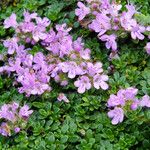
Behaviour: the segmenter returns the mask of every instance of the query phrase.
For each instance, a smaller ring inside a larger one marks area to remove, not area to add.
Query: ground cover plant
[[[61,150],[65,149],[90,150],[149,150],[150,148],[150,91],[150,61],[149,57],[150,51],[150,44],[149,40],[150,30],[150,2],[143,0],[117,1],[93,0],[78,1],[76,0],[38,0],[19,0],[2,0],[0,3],[0,121],[0,149],[5,150],[26,150],[30,149],[35,150]]]

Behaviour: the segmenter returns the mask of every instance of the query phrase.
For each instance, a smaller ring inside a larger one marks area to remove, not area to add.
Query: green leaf
[[[69,136],[65,135],[61,137],[60,142],[62,143],[66,143],[68,141],[68,137]]]
[[[37,108],[44,108],[45,107],[45,103],[39,102],[33,102],[32,105]]]
[[[62,133],[66,133],[67,132],[69,128],[68,124],[64,124],[61,129]]]

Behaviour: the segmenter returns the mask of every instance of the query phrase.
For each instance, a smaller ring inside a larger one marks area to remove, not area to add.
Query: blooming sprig
[[[3,122],[2,123],[0,127],[0,134],[2,134],[4,136],[10,136],[14,133],[16,133],[20,132],[20,130],[24,129],[30,116],[33,112],[33,110],[29,110],[29,106],[27,105],[25,105],[21,107],[18,103],[14,102],[13,102],[9,104],[5,104],[1,106],[0,113],[0,119],[2,119],[5,121]]]
[[[26,93],[27,96],[34,95],[40,95],[46,92],[52,91],[51,82],[53,80],[58,83],[62,86],[66,86],[69,82],[69,80],[74,80],[74,86],[78,88],[78,93],[83,93],[93,87],[104,90],[108,89],[108,84],[106,83],[108,80],[108,76],[104,74],[102,67],[102,62],[97,62],[93,63],[91,59],[91,53],[90,49],[84,47],[84,43],[80,37],[75,40],[73,38],[69,33],[72,28],[67,28],[66,24],[56,25],[55,28],[51,28],[51,26],[49,30],[50,20],[47,18],[41,18],[35,13],[30,13],[25,10],[24,14],[24,19],[21,23],[16,21],[16,15],[14,13],[8,18],[4,22],[4,27],[7,28],[11,27],[14,28],[15,32],[14,36],[10,39],[6,39],[3,44],[8,50],[7,52],[9,55],[8,61],[5,61],[5,65],[0,67],[0,72],[3,73],[5,72],[10,74],[12,73],[16,79],[17,83],[21,85],[18,89],[20,93]],[[34,54],[30,54],[31,47],[28,47],[36,44],[40,45],[44,52],[38,52]],[[14,19],[15,21],[10,21]]]
[[[112,94],[111,93],[110,97],[107,102],[107,107],[111,108],[110,109],[108,113],[108,117],[111,118],[112,118],[112,124],[116,125],[117,124],[122,122],[124,118],[125,113],[129,110],[128,109],[132,111],[138,109],[140,107],[150,107],[150,97],[147,95],[144,96],[140,99],[137,98],[138,89],[131,87],[130,87],[126,89],[122,89],[118,91],[116,95]]]
[[[140,12],[138,12],[133,4],[128,4],[124,7],[126,7],[126,11],[121,10],[123,8],[121,4],[116,2],[117,1],[103,0],[86,0],[86,1],[83,5],[82,1],[77,3],[78,8],[75,11],[76,16],[78,16],[78,20],[81,24],[85,21],[87,26],[90,30],[94,31],[98,34],[98,38],[102,41],[106,42],[105,44],[107,49],[112,49],[110,50],[116,51],[118,50],[117,41],[120,37],[124,37],[125,35],[130,34],[132,39],[135,40],[143,40],[145,37],[145,32],[149,30],[150,32],[150,28],[142,25],[136,20],[135,15]],[[147,44],[146,49],[149,55],[149,48]]]

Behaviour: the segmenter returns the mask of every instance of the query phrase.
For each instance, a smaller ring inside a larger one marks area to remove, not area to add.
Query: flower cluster
[[[140,99],[139,100],[136,96],[138,92],[138,89],[131,87],[130,88],[124,89],[119,90],[117,93],[117,95],[112,94],[108,100],[107,105],[107,106],[112,109],[108,112],[108,117],[111,118],[112,118],[112,124],[116,125],[117,124],[123,121],[124,117],[124,113],[125,114],[127,110],[128,112],[128,106],[130,110],[135,110],[139,107],[150,107],[150,97],[147,95],[144,96]]]
[[[18,23],[16,19],[16,15],[14,13],[8,18],[4,22],[4,28],[12,27],[15,31],[15,35],[10,39],[4,40],[4,45],[8,50],[9,57],[7,63],[5,60],[5,65],[0,67],[0,72],[2,73],[6,72],[9,73],[13,73],[15,77],[17,82],[22,87],[19,87],[19,93],[26,93],[27,96],[34,95],[40,95],[46,91],[51,91],[50,81],[53,80],[58,83],[62,86],[66,86],[70,79],[75,79],[74,86],[78,88],[78,93],[83,93],[93,87],[97,89],[101,89],[105,90],[108,89],[108,84],[105,82],[108,80],[108,76],[103,73],[102,64],[101,62],[92,63],[90,53],[91,53],[90,49],[84,47],[81,37],[74,41],[72,37],[68,32],[72,29],[66,27],[66,24],[60,25],[56,25],[55,29],[49,28],[50,22],[49,18],[42,18],[38,17],[36,13],[31,14],[25,10],[24,14],[24,19],[22,22]],[[31,49],[35,44],[39,45],[44,52],[38,52],[34,55],[30,53]]]
[[[82,2],[78,2],[78,7],[75,11],[76,16],[78,16],[78,20],[82,23],[82,21],[86,20],[89,29],[94,31],[98,34],[98,38],[102,41],[104,41],[107,49],[111,49],[114,51],[118,50],[117,46],[117,42],[116,42],[119,37],[124,37],[129,33],[130,33],[133,40],[142,40],[145,38],[144,33],[150,31],[150,27],[144,27],[143,25],[139,24],[135,18],[135,14],[137,14],[138,13],[133,5],[131,4],[126,5],[126,11],[122,11],[122,5],[114,1],[110,2],[110,0],[86,0],[87,2],[85,6]],[[149,47],[146,46],[146,48],[149,55],[150,51],[149,53]]]
[[[5,104],[1,107],[0,112],[0,119],[6,120],[4,121],[6,122],[2,122],[0,128],[0,134],[2,134],[4,136],[12,136],[10,135],[14,132],[16,133],[20,132],[21,129],[25,128],[27,121],[30,116],[33,112],[33,111],[28,109],[30,108],[26,105],[22,106],[24,107],[19,106],[19,104],[15,102],[13,102],[9,104]]]

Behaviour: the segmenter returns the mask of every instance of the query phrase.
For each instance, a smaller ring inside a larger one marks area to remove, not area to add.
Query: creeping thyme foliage
[[[141,0],[127,0],[122,1],[116,0],[49,0],[50,1],[42,0],[1,0],[0,3],[0,122],[0,150],[26,150],[30,149],[35,150],[106,150],[150,150],[150,130],[149,126],[150,118],[150,61],[149,57],[150,51],[150,46],[149,42],[150,34],[150,16],[149,12],[150,2]]]

